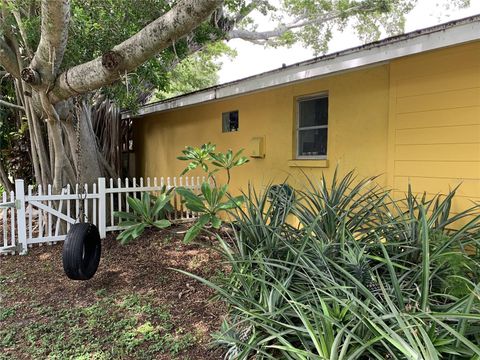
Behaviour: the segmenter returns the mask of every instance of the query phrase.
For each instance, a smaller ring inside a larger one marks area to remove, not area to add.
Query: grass
[[[3,321],[7,319],[7,318],[15,315],[16,308],[14,307],[6,307],[4,308],[0,308],[0,321]]]
[[[12,359],[7,350],[16,346],[24,346],[29,357],[37,359],[102,359],[123,358],[134,354],[139,359],[154,359],[159,354],[167,354],[173,359],[181,352],[194,344],[197,335],[184,329],[174,328],[169,309],[156,304],[151,296],[132,293],[119,298],[108,294],[103,290],[99,290],[97,299],[89,306],[68,307],[68,305],[52,307],[47,305],[40,305],[31,310],[36,321],[3,326],[0,332],[0,344],[3,349],[0,359]],[[0,321],[15,315],[15,308],[3,308],[0,314]]]

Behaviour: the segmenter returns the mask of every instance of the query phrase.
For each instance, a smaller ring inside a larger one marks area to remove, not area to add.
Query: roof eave
[[[122,118],[140,117],[158,112],[174,109],[245,94],[273,87],[283,86],[295,82],[303,81],[383,63],[402,57],[478,40],[480,36],[480,15],[467,18],[383,40],[373,43],[316,58],[261,74],[187,94],[141,107],[136,113],[126,112],[122,114]]]

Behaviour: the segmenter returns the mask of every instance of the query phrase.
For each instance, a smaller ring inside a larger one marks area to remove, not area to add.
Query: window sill
[[[289,168],[290,167],[305,168],[327,168],[329,167],[329,163],[327,159],[307,160],[299,159],[295,159],[293,160],[289,160],[288,163]]]

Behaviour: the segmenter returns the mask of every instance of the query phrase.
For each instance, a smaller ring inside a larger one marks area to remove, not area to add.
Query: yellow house
[[[330,176],[337,166],[342,173],[354,169],[361,176],[381,175],[378,183],[403,193],[410,182],[416,192],[443,193],[461,182],[457,206],[464,208],[474,201],[480,201],[480,15],[478,15],[317,58],[251,77],[144,106],[134,115],[126,113],[122,116],[134,118],[136,170],[138,176],[178,176],[186,163],[175,159],[186,145],[198,146],[208,142],[216,143],[219,150],[244,148],[251,161],[234,172],[232,190],[244,188],[249,181],[257,185],[286,180],[303,182],[304,174]]]

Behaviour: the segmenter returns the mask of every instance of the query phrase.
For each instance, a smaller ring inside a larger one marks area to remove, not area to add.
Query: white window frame
[[[329,96],[328,92],[323,92],[318,94],[302,97],[297,98],[296,103],[296,134],[295,132],[296,140],[296,159],[314,159],[323,160],[327,159],[328,153],[328,128],[329,124],[325,125],[312,126],[306,127],[300,127],[300,103],[304,101],[308,101],[313,100],[324,98],[328,98]],[[300,155],[300,151],[299,134],[301,130],[314,130],[317,129],[327,129],[327,155]],[[329,109],[326,110],[329,112]]]

